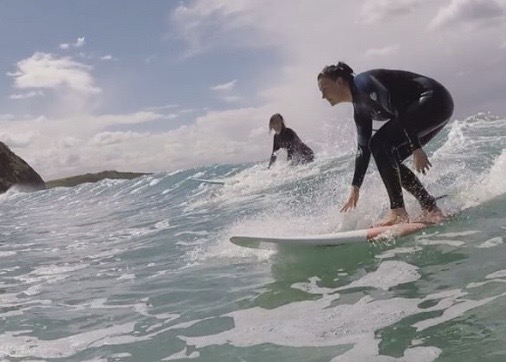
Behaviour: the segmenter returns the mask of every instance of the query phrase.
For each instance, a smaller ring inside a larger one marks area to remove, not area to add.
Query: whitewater
[[[446,361],[506,361],[506,119],[483,113],[450,123],[426,149],[433,167],[421,180],[435,196],[449,194],[439,203],[444,212],[456,215],[446,223],[400,239],[335,247],[267,247],[259,250],[243,248],[229,243],[233,234],[266,234],[274,236],[314,235],[367,227],[387,210],[387,196],[373,161],[369,167],[357,209],[344,215],[338,210],[347,197],[353,170],[354,151],[318,153],[314,164],[292,167],[280,160],[268,171],[267,161],[230,165],[216,165],[144,176],[133,180],[111,180],[28,193],[11,190],[0,197],[0,360],[7,361]],[[414,216],[420,211],[414,198],[405,195],[408,211]],[[225,185],[203,184],[192,179],[221,179]]]

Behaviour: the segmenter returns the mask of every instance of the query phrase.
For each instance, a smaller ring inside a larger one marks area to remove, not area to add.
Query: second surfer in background
[[[294,165],[309,163],[314,160],[314,152],[304,143],[301,140],[293,130],[285,126],[284,120],[281,114],[278,113],[271,116],[269,124],[269,129],[275,131],[273,149],[268,168],[270,168],[277,158],[276,153],[279,149],[286,149],[287,153],[287,159]]]

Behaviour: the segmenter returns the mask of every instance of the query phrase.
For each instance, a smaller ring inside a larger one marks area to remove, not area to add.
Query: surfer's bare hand
[[[422,148],[419,148],[413,151],[413,165],[415,170],[425,175],[426,173],[432,166],[426,154],[423,150]]]
[[[344,206],[342,207],[340,211],[342,212],[346,212],[355,208],[357,204],[359,197],[359,188],[356,186],[352,186],[348,199]]]

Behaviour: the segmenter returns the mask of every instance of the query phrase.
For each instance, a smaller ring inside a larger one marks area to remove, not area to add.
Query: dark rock
[[[39,174],[22,159],[11,151],[4,143],[0,142],[0,193],[3,193],[13,186],[22,191],[32,191],[41,190],[46,188],[45,183]]]

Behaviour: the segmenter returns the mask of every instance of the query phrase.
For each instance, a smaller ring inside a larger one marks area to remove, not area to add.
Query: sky
[[[272,147],[272,135],[268,131],[268,120],[273,113],[282,113],[288,126],[318,153],[331,155],[355,148],[351,105],[331,106],[322,99],[315,78],[323,66],[345,61],[358,73],[375,68],[403,69],[433,77],[445,85],[453,95],[455,103],[454,122],[485,111],[501,118],[506,115],[506,0],[210,0],[178,1],[166,0],[134,1],[90,0],[62,1],[0,0],[0,140],[31,165],[45,180],[104,170],[147,172],[167,172],[212,164],[268,161]]]

